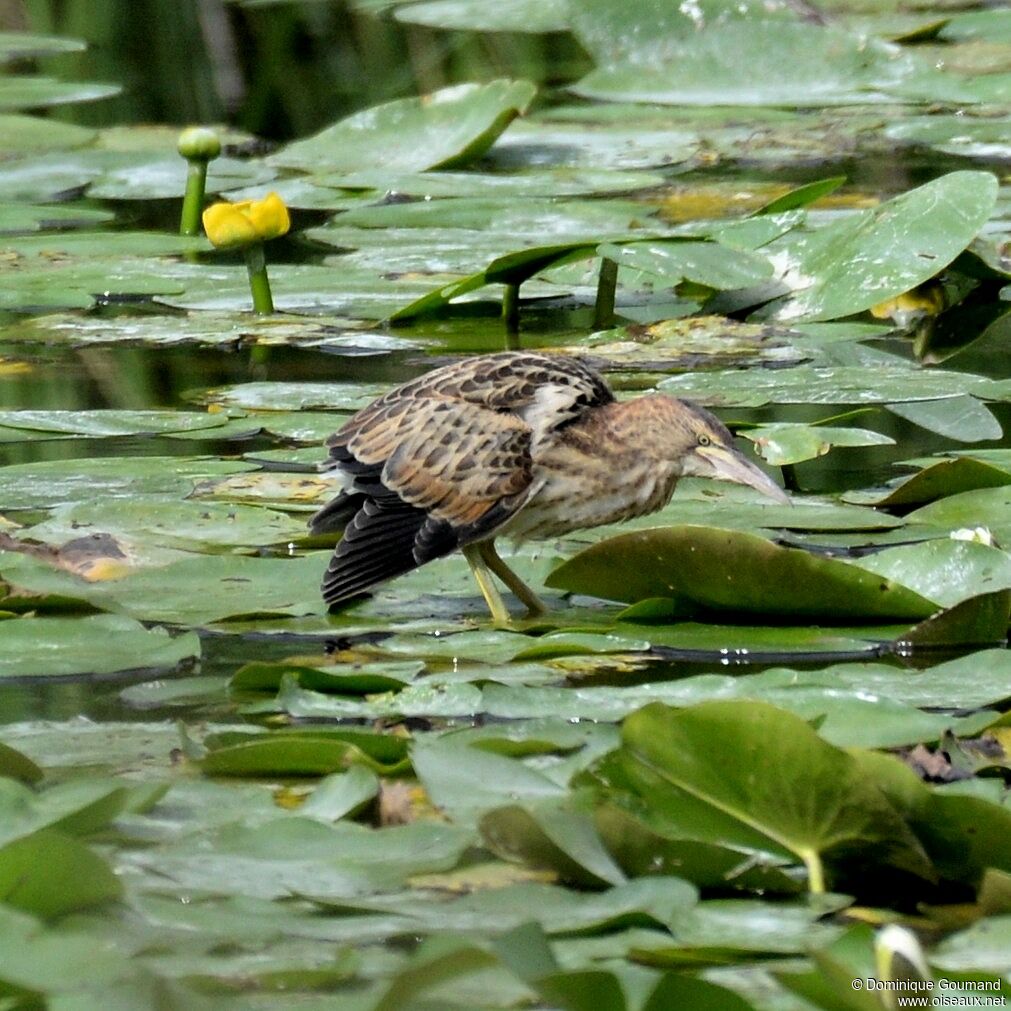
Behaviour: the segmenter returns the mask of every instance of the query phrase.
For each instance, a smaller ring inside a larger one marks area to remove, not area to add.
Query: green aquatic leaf
[[[896,364],[869,369],[863,366],[814,367],[805,365],[774,372],[738,371],[701,372],[667,378],[658,385],[675,396],[691,397],[709,405],[758,407],[770,403],[863,404],[891,404],[913,401],[928,401],[958,397],[968,393],[984,396],[991,390],[996,396],[1002,392],[994,381],[980,376],[937,369],[917,369]]]
[[[377,167],[406,172],[462,166],[480,157],[515,117],[523,113],[537,92],[534,85],[525,81],[496,80],[484,85],[466,84],[445,88],[428,96],[399,99],[355,114],[327,128],[312,137],[292,143],[270,159],[273,164],[313,171],[355,171]]]
[[[213,477],[256,470],[255,465],[240,461],[203,457],[142,456],[138,457],[103,457],[44,461],[0,467],[0,511],[47,508],[95,500],[132,499],[141,496],[184,496],[191,492],[196,482]]]
[[[61,81],[51,77],[22,75],[0,77],[0,109],[7,111],[38,108],[94,101],[114,96],[123,91],[119,85],[110,84]]]
[[[71,149],[89,144],[96,136],[95,131],[85,127],[48,118],[14,114],[2,114],[0,118],[0,131],[4,138],[5,151],[15,155],[30,154],[47,151]]]
[[[803,615],[839,620],[847,618],[916,619],[928,616],[935,608],[931,601],[896,582],[871,576],[857,566],[797,549],[781,547],[755,534],[709,527],[682,526],[639,531],[604,540],[583,551],[553,571],[545,583],[552,587],[630,602],[657,597],[688,599],[708,609],[756,614]],[[777,587],[774,596],[769,594],[769,585]]]
[[[913,523],[921,523],[949,529],[987,527],[1000,543],[1011,543],[1011,486],[1004,485],[999,487],[981,488],[952,495],[936,500],[908,514],[907,521]]]
[[[0,202],[0,234],[52,230],[52,229],[85,227],[114,219],[112,213],[96,208],[35,205]]]
[[[139,157],[134,164],[107,170],[88,186],[88,196],[110,200],[151,200],[180,198],[186,187],[187,163],[174,152],[165,156],[149,155],[142,161]],[[274,170],[258,161],[242,161],[227,157],[218,157],[208,164],[206,190],[209,195],[241,187],[256,186],[266,190],[276,174]]]
[[[373,383],[326,383],[254,382],[228,387],[222,387],[191,395],[192,399],[203,403],[254,411],[294,411],[313,410],[356,411],[366,406],[391,388],[387,384]],[[336,428],[340,419],[335,419]],[[264,423],[271,423],[268,417]]]
[[[1001,438],[1003,433],[1001,425],[988,408],[973,396],[964,395],[935,401],[889,404],[888,409],[893,413],[921,427],[950,439],[965,442],[987,441]]]
[[[884,493],[870,491],[847,493],[847,499],[882,507],[920,505],[962,492],[1011,484],[1011,462],[1005,465],[977,459],[970,456],[961,456],[936,460],[924,459],[917,462],[923,467],[913,476],[901,480]]]
[[[18,31],[0,32],[0,63],[9,63],[13,61],[57,54],[83,51],[87,44],[83,40],[71,38]]]
[[[28,784],[33,784],[42,779],[44,774],[41,768],[29,758],[10,746],[0,742],[0,775]]]
[[[579,95],[597,100],[703,106],[825,106],[866,104],[881,98],[878,92],[911,76],[916,65],[896,47],[834,27],[820,27],[780,18],[744,18],[660,38],[640,32],[626,52],[612,54],[610,58],[571,88]],[[637,8],[626,8],[630,22],[637,20]],[[672,15],[688,21],[689,15],[679,12]],[[740,52],[749,52],[749,60],[741,61]],[[656,53],[658,45],[665,50],[662,59]]]
[[[380,734],[372,734],[364,730],[296,731],[268,734],[227,734],[205,739],[204,744],[210,749],[200,763],[205,774],[219,776],[267,776],[272,777],[326,775],[360,765],[387,776],[405,770],[406,743]]]
[[[895,440],[884,434],[864,429],[848,428],[797,423],[776,423],[742,430],[740,435],[754,443],[757,451],[768,463],[779,466],[797,463],[823,456],[836,447],[858,447],[893,444]]]
[[[685,280],[718,290],[752,287],[771,279],[774,266],[764,257],[759,254],[734,249],[716,242],[670,241],[631,242],[622,246],[604,245],[598,249],[599,255],[612,260],[622,266],[644,271],[659,278],[668,286],[674,286]]]
[[[350,190],[365,189],[410,196],[422,199],[447,198],[532,198],[553,198],[627,192],[658,187],[664,183],[663,175],[641,171],[621,171],[605,168],[528,168],[522,171],[512,172],[446,171],[408,173],[366,168],[353,174],[316,175],[310,178],[319,186],[331,186]],[[333,224],[341,222],[339,216]]]
[[[485,843],[492,851],[505,859],[522,862],[534,868],[555,871],[561,880],[582,887],[599,887],[603,885],[621,885],[626,879],[624,873],[608,852],[595,828],[589,805],[579,799],[550,798],[511,804],[488,812],[480,818],[480,827]]]
[[[103,409],[104,410],[56,411],[22,410],[14,411],[0,410],[0,429],[14,429],[56,435],[95,437],[150,435],[212,429],[228,423],[228,416],[203,413],[149,410],[134,411]]]
[[[952,172],[869,210],[855,212],[834,223],[809,233],[793,232],[774,243],[774,255],[787,282],[795,293],[774,309],[777,318],[784,321],[830,319],[852,315],[900,295],[934,277],[971,243],[992,213],[997,197],[997,180],[988,172]]]
[[[655,782],[660,793],[645,796],[651,807],[676,820],[692,809],[705,810],[795,856],[807,869],[809,891],[825,891],[825,865],[842,851],[857,851],[928,878],[933,874],[926,856],[902,818],[849,754],[823,742],[804,720],[762,702],[711,702],[676,712],[656,702],[632,715],[624,722],[622,756],[626,772],[642,787]]]
[[[719,316],[694,316],[682,319],[661,320],[647,325],[633,324],[597,332],[569,344],[569,348],[593,360],[600,359],[612,367],[650,371],[675,371],[695,368],[701,364],[746,367],[763,364],[780,364],[800,361],[805,353],[789,343],[790,332],[780,328],[740,322]]]
[[[901,654],[917,649],[978,647],[1006,642],[1008,629],[1011,624],[1011,590],[1000,590],[971,596],[925,619],[899,636],[893,646]]]
[[[124,886],[103,858],[81,842],[56,832],[42,831],[9,842],[0,848],[0,903],[46,919],[52,919],[93,906],[115,901],[123,896]]]
[[[852,563],[913,590],[946,608],[976,595],[1011,588],[1011,556],[999,549],[970,541],[939,538],[920,543],[893,547],[863,557]]]
[[[529,33],[561,32],[569,27],[568,0],[507,0],[490,6],[482,0],[431,0],[427,2],[400,6],[394,15],[398,21],[444,29],[456,29],[485,32],[501,31]]]
[[[303,520],[265,507],[196,501],[160,502],[141,501],[86,502],[60,507],[44,521],[29,528],[29,538],[46,543],[61,544],[74,538],[100,533],[141,541],[145,543],[194,551],[203,551],[229,547],[256,547],[286,543],[306,537],[307,531]]]
[[[145,668],[171,669],[200,655],[200,642],[193,633],[172,637],[163,629],[147,629],[133,619],[112,615],[96,615],[87,617],[24,617],[4,622],[0,646],[0,678],[77,676],[87,674],[98,675]],[[0,572],[4,572],[4,555],[0,555]]]

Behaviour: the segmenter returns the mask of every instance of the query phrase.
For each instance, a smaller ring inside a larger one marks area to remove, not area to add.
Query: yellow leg
[[[480,549],[480,545],[472,544],[463,547],[462,551],[490,611],[494,624],[500,626],[510,624],[511,617],[499,592],[492,579],[492,575]]]
[[[493,539],[477,544],[481,557],[486,565],[509,589],[527,608],[531,616],[546,614],[547,608],[537,596],[508,566],[496,552]]]

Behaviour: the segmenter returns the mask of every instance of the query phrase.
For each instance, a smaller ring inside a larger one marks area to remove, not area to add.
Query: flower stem
[[[192,236],[198,235],[200,231],[201,215],[204,200],[208,162],[203,159],[189,159],[186,187],[184,196],[179,229],[181,235]]]
[[[614,326],[615,295],[618,271],[618,266],[615,261],[605,257],[601,261],[594,312],[594,327],[598,330]]]
[[[274,313],[274,306],[266,269],[263,242],[255,242],[246,247],[244,251],[253,303],[254,313],[265,315]]]
[[[519,284],[507,283],[504,288],[502,306],[502,317],[505,323],[507,333],[512,334],[519,333]]]

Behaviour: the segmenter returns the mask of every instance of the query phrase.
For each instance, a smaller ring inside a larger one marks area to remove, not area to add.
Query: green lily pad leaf
[[[933,877],[929,861],[904,821],[850,755],[824,742],[804,720],[763,702],[711,702],[677,712],[655,702],[627,718],[623,726],[621,753],[626,771],[640,784],[656,782],[662,792],[655,796],[645,793],[652,808],[670,818],[683,818],[690,808],[710,813],[792,854],[806,865],[810,892],[825,891],[825,862],[844,849],[851,855],[856,849],[927,878]]]
[[[880,433],[863,429],[813,425],[797,423],[779,423],[742,430],[740,434],[753,443],[760,456],[772,465],[787,465],[817,458],[826,454],[834,447],[855,447],[894,444],[895,440]]]
[[[42,779],[44,774],[41,768],[29,758],[10,746],[0,742],[0,776],[14,779],[27,784],[33,784]]]
[[[575,125],[554,122],[542,117],[523,120],[513,125],[498,141],[486,157],[496,168],[507,170],[522,169],[529,165],[597,169],[628,170],[678,165],[688,162],[699,153],[701,138],[685,124],[683,129],[672,128],[668,121],[631,128],[626,121],[609,122],[596,119]]]
[[[907,521],[913,523],[921,523],[949,529],[987,527],[1001,543],[1011,543],[1011,486],[985,488],[964,492],[937,500],[908,514]]]
[[[599,255],[617,262],[619,266],[631,267],[658,276],[667,285],[674,286],[685,280],[718,290],[744,288],[763,283],[771,278],[774,268],[768,259],[758,254],[734,249],[715,242],[669,241],[635,242],[620,246],[602,245],[598,250]]]
[[[220,700],[222,690],[227,684],[227,680],[219,676],[193,676],[151,681],[129,686],[119,693],[120,700],[130,707],[137,709],[145,709],[175,706],[190,706],[196,703],[213,703]]]
[[[906,292],[935,276],[971,243],[990,216],[997,198],[997,181],[990,173],[963,171],[949,173],[870,210],[859,211],[812,233],[794,233],[776,242],[781,269],[796,292],[774,311],[780,320],[823,320],[852,315]]]
[[[215,555],[201,555],[181,560],[156,569],[140,569],[113,581],[92,583],[24,555],[0,552],[0,575],[23,596],[43,595],[86,602],[93,606],[151,622],[196,626],[251,615],[299,615],[321,613],[324,609],[318,583],[325,565],[323,558],[311,555],[292,559]]]
[[[276,264],[270,267],[270,280],[275,306],[279,311],[317,315],[325,314],[376,320],[384,318],[406,300],[418,297],[430,289],[431,280],[387,278],[377,271],[360,274],[342,273],[340,285],[334,285],[334,268],[312,264]],[[250,312],[252,305],[246,268],[237,266],[183,263],[159,264],[163,281],[175,280],[176,286],[156,300],[178,308],[222,312]]]
[[[23,75],[0,77],[0,110],[9,111],[94,101],[118,95],[122,89],[119,85],[81,82],[67,82],[48,77]]]
[[[1011,653],[1001,649],[989,649],[937,664],[925,670],[909,670],[878,663],[850,663],[833,665],[818,673],[818,679],[826,684],[836,683],[851,689],[889,698],[922,708],[956,708],[970,710],[1003,702],[1011,696]]]
[[[192,397],[203,403],[254,411],[284,411],[325,410],[353,412],[366,406],[389,389],[389,385],[372,383],[307,383],[255,382],[205,391]],[[335,419],[335,428],[339,426],[339,419]],[[269,424],[269,418],[264,421]]]
[[[227,423],[227,415],[152,410],[148,411],[105,410],[39,411],[34,410],[0,411],[0,429],[16,429],[65,435],[106,438],[107,437],[163,434],[216,428]]]
[[[968,927],[946,938],[931,950],[930,959],[932,965],[946,973],[970,972],[1007,973],[1011,968],[1011,915],[985,917]],[[952,996],[957,993],[952,983]]]
[[[381,782],[375,773],[361,765],[353,765],[345,772],[332,774],[322,779],[311,795],[298,809],[302,816],[316,818],[323,821],[332,822],[357,813],[378,796]]]
[[[447,740],[430,740],[423,738],[412,744],[411,757],[415,772],[433,803],[457,822],[473,820],[477,813],[520,799],[527,802],[550,797],[560,798],[566,795],[565,788],[542,772],[525,764],[517,759]]]
[[[996,548],[970,541],[941,538],[914,544],[895,547],[860,558],[853,563],[915,591],[946,608],[977,595],[1011,588],[1011,556]]]
[[[35,57],[82,51],[87,47],[83,40],[50,35],[36,34],[25,32],[0,32],[0,64]]]
[[[594,360],[598,360],[613,368],[670,371],[699,367],[700,363],[744,367],[762,364],[799,362],[805,355],[786,341],[789,331],[759,324],[742,323],[719,316],[694,316],[683,319],[661,320],[647,325],[635,324],[597,332],[568,346]]]
[[[389,775],[406,770],[406,744],[393,738],[360,730],[287,731],[282,733],[220,735],[203,742],[211,748],[201,762],[202,769],[207,775],[228,776],[319,776],[345,770],[355,765],[362,765],[375,772]]]
[[[853,492],[846,495],[847,500],[860,502],[882,507],[920,505],[961,492],[1011,484],[1011,465],[1005,466],[969,457],[956,457],[937,460],[922,460],[923,469],[893,487],[885,494],[873,492]]]
[[[88,196],[113,200],[147,200],[180,198],[186,187],[187,162],[174,153],[163,157],[148,158],[143,162],[122,167],[109,169],[88,187]],[[209,162],[206,181],[207,194],[215,194],[242,186],[262,186],[275,178],[276,172],[261,162],[243,161],[226,157],[221,157]]]
[[[447,198],[435,201],[377,204],[348,211],[337,219],[336,225],[363,228],[449,228],[498,233],[509,236],[514,248],[524,236],[538,244],[543,244],[546,236],[554,245],[565,243],[597,244],[611,232],[623,238],[630,230],[654,223],[658,231],[664,227],[659,221],[649,222],[653,209],[647,204],[615,199],[606,201],[580,200],[527,200],[516,202],[504,197]]]
[[[834,192],[847,181],[845,176],[834,176],[795,187],[785,194],[770,201],[762,206],[755,214],[759,216],[781,215],[786,212],[805,207]]]
[[[362,695],[400,689],[411,682],[426,669],[422,661],[382,662],[359,664],[337,664],[330,666],[311,666],[294,662],[261,662],[244,663],[232,676],[230,683],[231,689],[261,691],[279,689],[286,674],[293,675],[301,687],[316,691],[343,694]]]
[[[345,695],[337,695],[300,688],[291,676],[284,678],[275,704],[268,707],[257,706],[252,711],[280,711],[301,719],[338,719],[361,718],[365,719],[473,716],[481,710],[481,691],[468,683],[431,683],[413,684],[399,691],[369,696],[361,700]]]
[[[891,140],[915,146],[928,147],[942,153],[969,158],[977,158],[990,160],[1005,159],[1011,155],[1011,144],[1008,140],[1008,122],[1006,118],[976,118],[952,115],[913,117],[890,124],[884,129],[885,136]]]
[[[664,177],[657,173],[622,171],[605,168],[528,168],[522,172],[494,173],[471,171],[448,171],[408,173],[370,169],[350,174],[318,175],[311,177],[317,185],[354,189],[360,188],[411,196],[420,199],[447,198],[510,198],[529,197],[552,198],[626,192],[658,187],[664,183]]]
[[[95,137],[95,131],[75,124],[63,123],[53,119],[14,114],[1,114],[0,119],[0,134],[4,136],[5,151],[14,155],[31,154],[55,150],[65,150],[83,146],[92,142]]]
[[[776,372],[739,371],[699,372],[667,378],[658,385],[675,396],[689,397],[710,405],[755,407],[775,403],[873,404],[936,400],[971,393],[982,395],[997,384],[983,377],[937,369],[926,370],[897,366],[883,366],[872,369],[861,366],[815,367],[803,365]]]
[[[603,885],[619,885],[625,882],[625,875],[605,848],[594,826],[591,814],[578,799],[550,799],[501,807],[482,815],[480,828],[486,845],[500,857],[557,873],[561,880],[583,887],[599,887]]]
[[[257,506],[191,501],[153,503],[144,500],[136,502],[124,501],[82,503],[58,508],[47,520],[28,529],[30,539],[53,544],[61,544],[74,538],[102,533],[185,550],[200,551],[224,547],[255,547],[286,543],[307,536],[304,521],[273,510]]]
[[[497,80],[484,85],[466,84],[443,89],[430,95],[397,100],[354,114],[307,139],[294,142],[270,159],[273,164],[313,171],[353,171],[381,168],[407,172],[461,166],[480,157],[515,117],[525,111],[537,91],[534,85],[525,81]]]
[[[391,314],[390,322],[400,322],[438,311],[451,303],[454,299],[493,283],[519,284],[549,266],[584,258],[589,254],[592,247],[580,241],[537,247],[504,255],[491,261],[485,269],[460,280],[454,281],[432,290]]]
[[[47,508],[68,504],[145,496],[169,496],[182,497],[191,492],[196,481],[224,475],[257,470],[256,466],[245,462],[204,457],[150,457],[56,460],[10,465],[0,468],[0,511]]]
[[[865,104],[874,100],[876,91],[911,76],[914,64],[896,47],[836,28],[819,28],[795,20],[746,18],[709,26],[672,40],[669,36],[659,44],[666,50],[664,58],[644,63],[640,51],[656,49],[657,43],[648,34],[635,39],[635,50],[610,61],[581,79],[572,89],[581,96],[611,101],[710,106],[820,106]],[[748,61],[740,61],[741,52],[749,52]]]
[[[8,906],[33,914],[43,919],[51,919],[85,908],[118,900],[123,894],[123,885],[104,860],[81,842],[56,832],[44,831],[13,840],[0,849],[0,900]]]
[[[1008,629],[1011,619],[1011,590],[1001,590],[969,597],[919,623],[897,638],[895,650],[904,653],[915,647],[944,648],[987,645],[1006,642]]]
[[[423,3],[416,3],[399,7],[395,16],[398,21],[429,26],[441,29],[456,29],[484,32],[504,31],[536,34],[540,33],[565,31],[569,26],[568,0],[504,0],[491,6],[481,0],[430,0]]]
[[[988,408],[973,396],[966,395],[935,401],[889,404],[888,409],[893,413],[921,427],[957,441],[972,442],[999,439],[1003,433],[1001,425]]]
[[[172,637],[163,629],[147,629],[132,619],[111,615],[95,615],[88,617],[25,617],[4,622],[0,650],[0,678],[35,677],[53,677],[88,674],[106,674],[144,668],[173,668],[200,655],[200,642],[194,634]]]
[[[112,213],[95,208],[83,208],[34,205],[15,203],[0,203],[0,234],[82,227],[110,220],[114,217]]]
[[[554,570],[545,582],[547,586],[629,602],[658,597],[687,598],[708,609],[747,613],[814,616],[836,620],[848,618],[915,619],[926,617],[936,609],[933,603],[912,590],[843,561],[817,556],[799,549],[781,547],[755,534],[709,527],[685,526],[638,531],[605,540],[583,551]]]

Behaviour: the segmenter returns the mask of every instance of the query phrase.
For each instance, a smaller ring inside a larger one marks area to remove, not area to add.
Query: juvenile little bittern
[[[785,492],[734,447],[732,434],[713,414],[693,404],[657,393],[618,403],[602,377],[579,359],[520,352],[507,352],[471,358],[432,371],[387,393],[351,418],[328,442],[331,466],[350,480],[347,488],[309,521],[314,534],[345,528],[322,583],[323,598],[333,606],[461,547],[496,623],[507,622],[509,614],[491,576],[496,575],[533,614],[545,610],[535,594],[495,553],[495,537],[546,538],[655,512],[668,502],[680,476],[699,476],[746,484],[779,501],[788,502]]]

